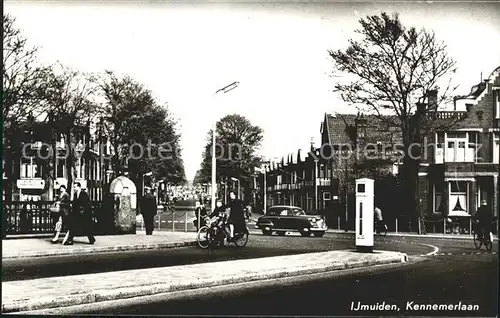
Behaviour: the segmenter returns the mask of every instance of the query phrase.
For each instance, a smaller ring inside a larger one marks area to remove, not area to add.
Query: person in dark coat
[[[205,206],[202,204],[198,204],[198,202],[196,203],[195,214],[196,218],[195,219],[193,222],[194,225],[197,230],[199,230],[198,223],[198,215],[200,215],[200,222],[201,226],[200,227],[205,225],[205,217],[207,214],[207,212]]]
[[[229,195],[230,197],[230,201],[227,206],[230,210],[230,215],[228,219],[228,223],[230,228],[230,240],[234,239],[234,233],[236,229],[236,232],[240,231],[245,228],[246,224],[245,219],[243,202],[235,197],[237,196],[234,191],[230,191]]]
[[[486,200],[482,200],[481,205],[479,208],[477,212],[478,228],[480,234],[483,239],[489,239],[489,235],[491,231],[491,227],[493,219],[492,212],[490,208],[488,207],[487,202]]]
[[[62,229],[63,224],[65,224],[69,214],[70,206],[70,199],[69,195],[66,191],[66,186],[62,185],[61,185],[59,189],[60,193],[58,202],[59,206],[58,220],[56,224],[56,229],[54,238],[52,239],[52,243],[57,243],[59,239],[60,233]]]
[[[146,230],[146,235],[152,235],[154,227],[154,217],[157,213],[157,205],[156,198],[149,187],[146,187],[145,190],[146,193],[142,201],[141,211],[143,218]]]
[[[75,189],[75,194],[72,208],[67,218],[66,224],[68,227],[68,232],[63,242],[63,245],[72,245],[74,236],[81,233],[83,236],[87,236],[89,240],[89,244],[94,244],[96,240],[93,234],[93,227],[92,210],[89,196],[86,192],[82,190],[80,182],[74,183]]]

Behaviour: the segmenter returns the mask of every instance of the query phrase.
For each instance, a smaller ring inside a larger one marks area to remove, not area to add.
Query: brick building
[[[66,168],[66,151],[68,146],[55,126],[42,122],[38,122],[31,118],[27,121],[12,131],[8,138],[6,147],[9,147],[10,156],[2,158],[3,168],[3,181],[2,188],[4,201],[51,201],[57,199],[57,191],[61,185],[67,186],[68,179]],[[77,157],[73,171],[73,182],[80,182],[92,200],[98,201],[102,200],[106,188],[112,177],[110,159],[112,148],[106,137],[99,133],[98,125],[89,123],[77,126],[73,129],[76,142],[74,150],[80,153]]]
[[[451,219],[456,225],[456,231],[468,232],[470,228],[469,218],[475,214],[482,198],[486,200],[493,211],[494,216],[498,217],[499,211],[499,160],[500,150],[499,146],[500,94],[500,67],[493,71],[490,77],[472,88],[470,94],[455,99],[453,110],[438,112],[432,115],[435,124],[451,118],[460,119],[451,127],[435,131],[425,136],[423,161],[419,173],[419,187],[420,207],[427,220],[447,218]],[[427,103],[433,102],[431,97]]]
[[[499,213],[499,170],[500,68],[496,68],[488,79],[474,86],[468,95],[455,98],[452,110],[428,111],[422,123],[429,129],[421,131],[423,153],[418,175],[418,193],[421,216],[428,225],[449,219],[463,232],[470,229],[470,217],[475,214],[482,199],[486,199],[497,218]],[[394,118],[388,117],[382,122],[374,116],[357,114],[326,114],[320,126],[321,147],[288,155],[269,165],[266,170],[267,196],[267,205],[284,204],[296,205],[308,211],[317,210],[331,210],[335,216],[346,212],[348,220],[354,217],[354,182],[356,178],[368,177],[376,179],[376,198],[382,198],[378,204],[394,218],[402,216],[394,199],[395,176],[398,171],[400,153],[395,146],[402,144],[401,131],[386,123]],[[430,91],[426,101],[417,107],[424,107],[437,101],[437,91]],[[263,178],[260,174],[257,188],[261,188]]]

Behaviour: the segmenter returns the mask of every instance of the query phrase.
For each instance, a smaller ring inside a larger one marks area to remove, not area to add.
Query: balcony
[[[499,164],[491,163],[476,163],[474,166],[474,171],[477,172],[498,172],[499,170]]]
[[[437,112],[429,113],[427,115],[428,118],[433,120],[437,120],[460,119],[467,117],[467,112],[463,111],[441,111]]]
[[[318,178],[317,181],[317,185],[320,186],[330,186],[331,184],[331,180],[328,178]]]

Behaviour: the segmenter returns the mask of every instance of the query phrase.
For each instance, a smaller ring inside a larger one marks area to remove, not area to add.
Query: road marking
[[[425,256],[429,256],[436,255],[436,254],[439,250],[439,248],[438,247],[433,245],[420,243],[420,245],[428,246],[429,247],[434,248],[434,251],[433,251],[429,253],[425,254]]]

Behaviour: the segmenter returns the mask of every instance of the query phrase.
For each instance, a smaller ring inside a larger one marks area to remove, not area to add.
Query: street
[[[434,256],[423,259],[411,261],[405,265],[368,268],[360,270],[334,272],[303,278],[291,278],[278,281],[255,284],[248,286],[215,288],[180,296],[153,297],[115,302],[108,304],[96,304],[87,308],[81,308],[77,313],[169,315],[284,315],[303,316],[307,315],[326,316],[355,315],[359,316],[374,315],[420,315],[443,316],[496,316],[498,311],[498,256],[489,254],[473,255],[452,254],[443,256]],[[431,311],[407,310],[407,306],[414,309],[416,304],[458,304],[461,300],[463,304],[478,305],[479,311]],[[384,303],[397,305],[401,311],[355,311],[350,308],[357,308],[357,302],[364,304]]]
[[[263,257],[354,248],[354,235],[343,233],[327,233],[323,238],[307,237],[301,237],[294,234],[289,234],[285,237],[275,236],[265,236],[252,229],[247,246],[241,249],[231,246],[225,248],[213,250],[205,250],[195,247],[173,249],[121,252],[91,254],[83,256],[59,256],[39,258],[17,259],[6,259],[2,261],[2,273],[3,281],[8,281],[103,272],[132,269],[172,266],[198,263]],[[385,237],[375,236],[375,249],[406,252],[410,257],[421,257],[426,254],[434,253],[436,247],[440,248],[435,257],[440,257],[442,253],[452,256],[475,257],[483,258],[492,256],[484,250],[476,251],[471,240],[438,239],[415,237],[399,237],[389,236]],[[497,251],[497,243],[495,242],[493,251]]]

